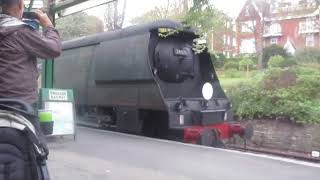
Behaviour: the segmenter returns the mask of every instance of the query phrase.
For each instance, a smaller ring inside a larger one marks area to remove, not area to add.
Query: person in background
[[[45,59],[58,57],[61,53],[61,44],[59,34],[46,14],[40,10],[35,11],[38,20],[43,29],[43,33],[41,34],[31,26],[25,24],[22,20],[24,9],[24,0],[0,0],[0,4],[2,7],[2,12],[0,15],[0,98],[12,98],[22,100],[36,108],[38,97],[38,85],[37,81],[39,73],[37,67],[37,58]]]

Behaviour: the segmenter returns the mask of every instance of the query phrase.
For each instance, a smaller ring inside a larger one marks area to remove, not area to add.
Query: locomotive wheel
[[[253,137],[254,133],[254,129],[252,124],[247,124],[245,127],[245,131],[243,137],[245,140],[249,140]]]
[[[223,142],[219,140],[219,135],[217,131],[210,129],[204,129],[199,137],[198,142],[199,145],[201,145],[215,147],[224,148],[225,146]]]
[[[199,137],[198,142],[198,144],[206,146],[213,146],[213,142],[216,140],[215,133],[210,129],[204,129]]]

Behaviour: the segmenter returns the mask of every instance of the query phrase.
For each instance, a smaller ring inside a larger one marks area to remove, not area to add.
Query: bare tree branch
[[[113,4],[108,4],[106,9],[105,16],[105,24],[107,31],[113,31],[111,30],[121,29],[123,25],[126,13],[125,15],[125,13],[127,5],[127,0],[117,0],[112,3]],[[121,7],[121,2],[123,3]]]

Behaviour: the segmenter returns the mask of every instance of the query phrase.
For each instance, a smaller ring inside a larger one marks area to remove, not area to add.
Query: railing
[[[271,8],[271,12],[274,13],[289,13],[302,11],[307,10],[313,9],[317,8],[317,6],[315,2],[313,3],[308,3],[300,5],[294,5],[281,7],[277,7]]]
[[[263,37],[271,37],[282,36],[282,32],[280,31],[275,31],[265,30],[263,34]]]

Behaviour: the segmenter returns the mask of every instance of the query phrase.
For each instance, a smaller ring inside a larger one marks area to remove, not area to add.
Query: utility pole
[[[53,75],[54,66],[53,59],[46,59],[43,64],[42,67],[42,84],[42,88],[53,88]],[[47,12],[49,17],[54,25],[55,25],[55,13],[52,13],[51,9],[50,11],[50,8],[53,2],[52,0],[44,0],[43,3],[43,8],[45,12]]]

